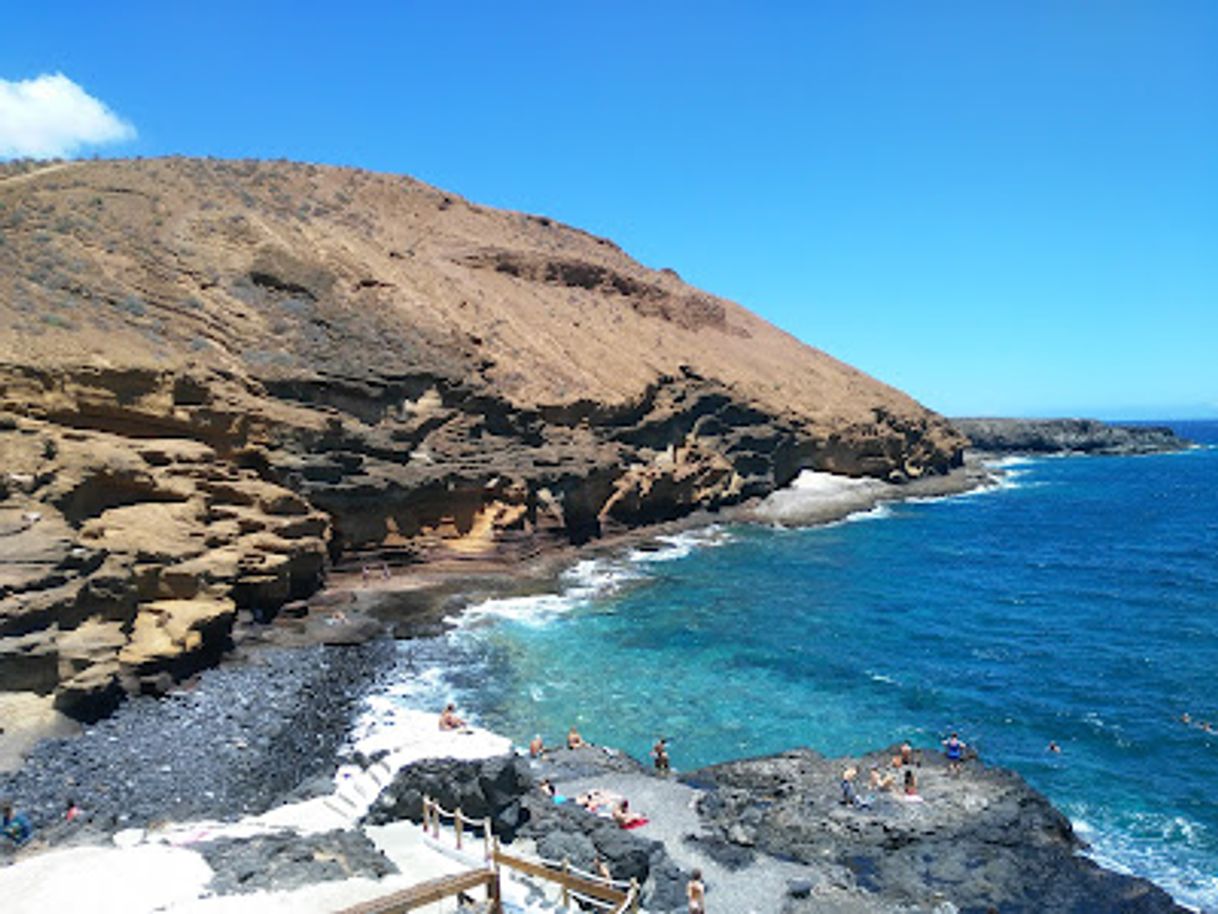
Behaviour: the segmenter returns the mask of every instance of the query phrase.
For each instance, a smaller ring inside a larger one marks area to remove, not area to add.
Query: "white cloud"
[[[0,158],[25,157],[45,158],[70,156],[82,147],[129,140],[136,136],[135,128],[117,116],[99,100],[91,96],[66,76],[56,73],[20,81],[0,80]]]

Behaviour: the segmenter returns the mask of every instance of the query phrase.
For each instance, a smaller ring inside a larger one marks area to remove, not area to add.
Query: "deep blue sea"
[[[1007,461],[1002,486],[960,497],[890,505],[832,526],[808,529],[725,526],[669,538],[653,550],[582,563],[567,574],[562,594],[489,603],[468,616],[441,646],[409,645],[417,665],[443,657],[444,668],[429,668],[432,688],[458,700],[484,724],[524,742],[537,730],[556,743],[573,722],[592,741],[621,747],[643,759],[658,733],[670,736],[673,764],[680,769],[807,744],[829,756],[861,752],[906,739],[930,747],[956,729],[988,762],[1013,767],[1066,812],[1100,861],[1154,879],[1185,904],[1218,909],[1218,448],[1142,457],[1071,457]],[[1174,424],[1198,443],[1218,444],[1218,422]],[[1214,722],[1214,734],[1180,719]]]

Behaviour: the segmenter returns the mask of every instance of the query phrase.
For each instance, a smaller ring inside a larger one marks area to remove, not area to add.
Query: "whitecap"
[[[651,563],[672,561],[684,558],[699,549],[721,546],[733,540],[731,534],[716,523],[705,527],[674,534],[657,536],[655,540],[656,545],[650,548],[637,548],[630,551],[627,557],[629,561],[637,563]]]
[[[1184,816],[1150,812],[1134,813],[1122,827],[1096,826],[1090,818],[1072,817],[1071,822],[1075,832],[1088,846],[1086,855],[1105,868],[1128,875],[1137,875],[1151,880],[1168,892],[1179,903],[1195,910],[1213,910],[1218,904],[1218,876],[1206,871],[1201,857],[1192,854],[1203,850],[1209,839],[1205,825]],[[1101,810],[1090,810],[1103,818],[1108,818]]]

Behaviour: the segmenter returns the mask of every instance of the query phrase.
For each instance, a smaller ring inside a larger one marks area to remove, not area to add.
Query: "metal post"
[[[638,914],[639,910],[639,894],[640,890],[637,878],[631,878],[630,890],[632,895],[631,910],[632,914]]]
[[[568,909],[570,904],[570,893],[566,878],[569,876],[570,868],[569,860],[565,857],[562,862],[562,871],[564,878],[561,891],[561,902],[564,909]]]
[[[484,832],[484,854],[488,860],[492,858],[492,847],[491,843],[492,837],[492,826],[491,819],[488,817],[483,820]]]
[[[463,822],[461,810],[459,806],[455,811],[454,818],[454,826],[456,834],[456,846],[459,851],[462,847],[462,822]]]
[[[430,821],[429,817],[430,813],[429,804],[430,806],[430,799],[425,795],[422,800],[422,827],[424,835],[428,834]]]

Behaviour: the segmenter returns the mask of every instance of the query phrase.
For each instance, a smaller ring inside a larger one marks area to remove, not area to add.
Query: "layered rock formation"
[[[406,178],[304,164],[175,160],[78,162],[0,176],[0,543],[0,687],[57,691],[64,708],[87,717],[124,690],[157,690],[216,656],[238,611],[267,614],[317,587],[328,564],[373,557],[401,563],[468,556],[516,559],[547,548],[766,494],[808,468],[898,481],[946,471],[959,461],[963,440],[948,423],[906,397],[775,329],[743,308],[634,262],[612,243],[539,217],[490,210]]]
[[[1178,437],[1169,427],[1112,425],[1095,420],[1078,419],[964,418],[952,420],[957,429],[967,436],[975,449],[991,453],[1025,453],[1029,454],[1068,453],[1107,455],[1131,455],[1184,450],[1190,443]]]

